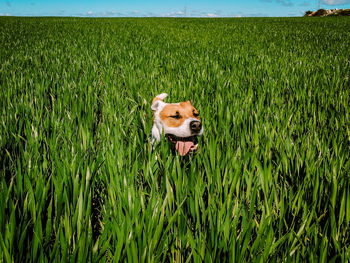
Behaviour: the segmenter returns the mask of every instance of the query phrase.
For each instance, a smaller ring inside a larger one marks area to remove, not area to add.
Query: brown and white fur
[[[152,135],[152,143],[159,142],[163,134],[174,144],[176,149],[182,157],[183,156],[197,150],[198,143],[197,136],[201,136],[203,133],[203,129],[198,112],[189,101],[177,103],[165,103],[163,100],[168,96],[165,92],[156,96],[153,100],[151,108],[154,114],[153,118]]]

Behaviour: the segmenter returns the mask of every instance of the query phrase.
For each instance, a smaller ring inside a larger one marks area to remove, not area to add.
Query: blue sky
[[[147,17],[151,16],[168,17],[238,17],[267,16],[300,16],[307,10],[316,10],[319,6],[326,9],[335,8],[350,8],[350,0],[245,0],[241,1],[235,0],[168,0],[128,0],[124,1],[118,0],[48,0],[0,0],[0,16],[72,16],[95,17],[119,17],[124,16]]]

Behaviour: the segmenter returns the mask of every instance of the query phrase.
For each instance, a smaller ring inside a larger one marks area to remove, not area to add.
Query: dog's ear
[[[168,95],[167,93],[163,93],[158,95],[153,99],[151,108],[154,113],[158,109],[160,105],[164,105],[163,99],[165,99]]]
[[[169,95],[167,93],[163,93],[158,95],[155,97],[161,100],[163,100]]]
[[[153,99],[152,104],[153,105],[156,101],[161,100],[161,101],[165,99],[168,95],[167,93],[163,93],[158,95]]]
[[[157,111],[159,107],[164,105],[165,103],[161,100],[156,100],[151,106],[152,111],[155,112]]]

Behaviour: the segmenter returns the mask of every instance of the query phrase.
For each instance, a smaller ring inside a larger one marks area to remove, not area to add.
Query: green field
[[[318,262],[350,262],[350,18],[267,18],[205,19],[147,18],[30,18],[0,17],[0,262],[84,262],[88,261],[141,262],[283,262],[287,261]],[[170,154],[169,146],[164,139],[153,152],[149,142],[152,113],[150,104],[154,96],[163,92],[168,92],[167,102],[191,101],[201,114],[205,132],[199,141],[199,154],[184,158]]]

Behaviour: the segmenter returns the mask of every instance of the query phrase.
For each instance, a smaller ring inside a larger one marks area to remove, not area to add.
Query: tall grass
[[[0,18],[0,234],[0,262],[131,261],[149,262],[296,261],[337,262],[350,260],[349,236],[350,206],[349,172],[350,168],[350,103],[349,58],[350,20],[346,18],[322,19],[290,18],[212,19],[147,19],[9,18]],[[154,96],[167,91],[171,103],[190,99],[199,111],[204,125],[204,136],[200,138],[199,154],[185,158],[170,154],[169,146],[164,140],[153,152],[149,144],[151,121],[150,103]]]

